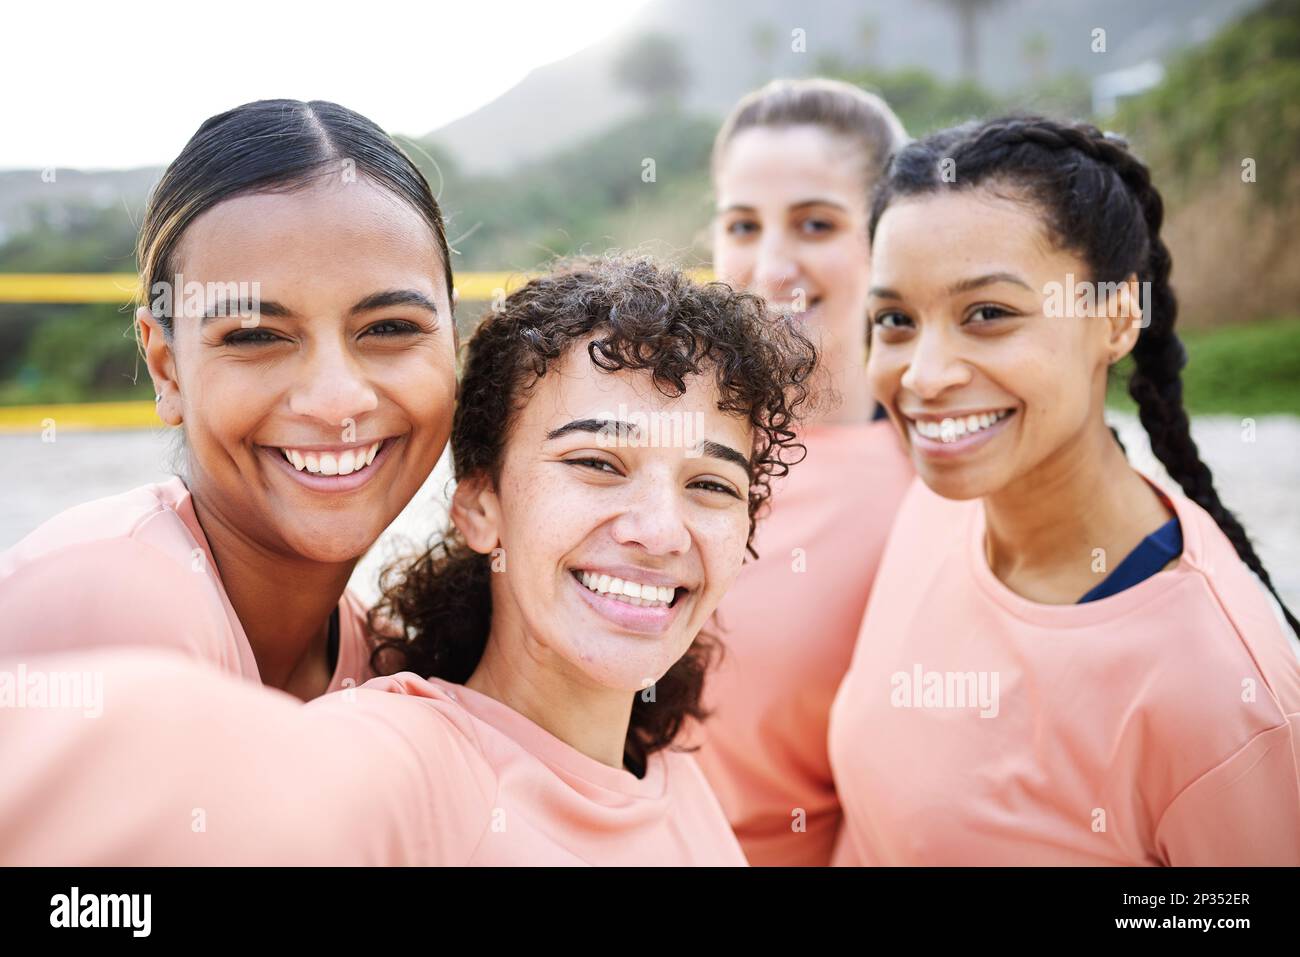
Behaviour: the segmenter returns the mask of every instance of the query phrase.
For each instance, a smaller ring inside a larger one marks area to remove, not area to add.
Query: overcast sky
[[[105,169],[164,164],[175,156],[204,118],[249,100],[279,97],[334,100],[369,117],[391,132],[418,136],[466,114],[505,92],[534,68],[565,57],[615,31],[648,0],[363,0],[287,4],[278,0],[203,2],[148,0],[48,4],[12,0],[0,15],[5,41],[0,57],[0,169],[41,168]]]

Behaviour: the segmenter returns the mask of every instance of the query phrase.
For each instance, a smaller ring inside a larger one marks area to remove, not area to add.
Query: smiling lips
[[[1009,408],[990,412],[974,413],[956,416],[919,418],[909,417],[909,421],[914,429],[923,437],[946,444],[952,444],[968,436],[972,436],[991,428],[1015,411]]]
[[[589,590],[605,597],[621,601],[637,607],[655,607],[667,609],[672,605],[676,594],[676,586],[663,586],[641,583],[595,572],[575,571],[575,576]]]
[[[803,309],[795,309],[796,302],[792,300],[780,301],[768,300],[769,310],[777,315],[787,315],[797,317],[813,311],[822,301],[821,295],[807,299]]]
[[[311,450],[302,451],[292,448],[280,447],[281,452],[297,471],[328,476],[345,476],[362,470],[372,463],[383,442],[379,441],[372,444],[347,448],[337,452]]]

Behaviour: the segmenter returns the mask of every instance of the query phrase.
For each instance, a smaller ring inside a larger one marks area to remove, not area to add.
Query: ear
[[[140,345],[157,397],[157,409],[159,417],[169,425],[178,426],[183,423],[182,404],[172,348],[160,324],[149,307],[143,306],[137,309],[135,316]]]
[[[499,497],[486,475],[476,475],[465,478],[458,483],[452,497],[450,512],[453,523],[473,550],[482,554],[489,554],[500,544],[501,512]]]
[[[1143,311],[1148,305],[1143,294],[1143,285],[1135,274],[1131,274],[1107,296],[1101,313],[1107,324],[1107,335],[1106,348],[1109,358],[1109,364],[1113,365],[1131,352],[1148,320]]]

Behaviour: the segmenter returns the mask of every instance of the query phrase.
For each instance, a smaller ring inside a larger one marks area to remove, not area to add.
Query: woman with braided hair
[[[957,128],[907,146],[895,159],[873,203],[869,381],[909,450],[919,478],[905,499],[881,565],[852,663],[831,712],[831,760],[847,823],[835,862],[882,864],[1300,864],[1300,665],[1287,641],[1298,622],[1281,604],[1241,525],[1222,504],[1191,437],[1179,380],[1187,357],[1174,329],[1177,305],[1169,283],[1172,259],[1160,236],[1163,205],[1146,169],[1121,140],[1089,126],[1018,117]],[[1163,491],[1131,466],[1103,417],[1108,368],[1130,352],[1136,364],[1129,386],[1156,456],[1182,491]]]

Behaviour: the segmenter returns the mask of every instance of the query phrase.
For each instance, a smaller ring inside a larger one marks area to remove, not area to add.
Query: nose
[[[768,230],[761,238],[754,266],[754,288],[759,294],[768,299],[786,299],[794,290],[801,274],[800,266],[788,239],[782,230]]]
[[[970,369],[962,359],[946,328],[939,324],[932,324],[928,328],[923,326],[917,337],[905,371],[901,379],[901,385],[923,400],[932,400],[947,390],[968,383],[971,377]]]
[[[290,409],[293,414],[316,419],[333,427],[342,427],[378,407],[378,397],[359,363],[343,342],[331,340],[314,343],[302,367],[299,380],[290,395]]]
[[[691,537],[684,513],[681,490],[672,478],[660,476],[645,480],[629,499],[626,506],[612,524],[612,534],[619,544],[638,545],[651,555],[669,555],[685,553],[691,547]]]

